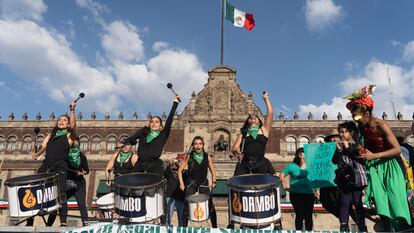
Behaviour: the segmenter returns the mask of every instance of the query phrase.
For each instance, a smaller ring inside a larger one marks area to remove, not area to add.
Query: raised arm
[[[73,101],[71,101],[70,106],[70,127],[71,131],[76,131],[76,122],[75,111],[76,103]]]
[[[267,111],[267,114],[265,122],[262,128],[265,129],[264,132],[265,136],[268,137],[269,135],[270,130],[273,122],[273,109],[269,99],[268,93],[266,92],[264,92],[262,98],[263,96],[263,100],[264,99]]]
[[[188,158],[184,160],[178,169],[177,175],[178,177],[180,188],[183,192],[185,188],[185,185],[183,179],[183,175],[182,175],[184,170],[186,167],[188,163]]]
[[[40,155],[46,150],[49,139],[50,141],[51,136],[50,132],[45,138],[42,143],[38,151],[33,155],[33,159],[36,160],[37,160]]]
[[[137,143],[137,139],[141,137],[142,135],[143,137],[144,131],[144,127],[139,129],[135,132],[135,133],[127,138],[118,145],[120,147],[124,146],[124,144],[128,144],[135,145]]]
[[[214,188],[216,185],[216,171],[214,165],[213,160],[209,155],[208,158],[208,167],[210,171],[212,179],[211,187]]]
[[[171,129],[171,127],[175,113],[177,109],[179,102],[179,98],[180,97],[176,96],[173,102],[173,103],[172,107],[168,116],[163,130],[165,133],[166,137],[168,137]]]

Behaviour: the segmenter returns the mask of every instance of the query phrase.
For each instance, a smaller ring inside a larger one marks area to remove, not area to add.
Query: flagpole
[[[221,63],[219,64],[224,65],[224,1],[226,0],[221,0],[221,6],[222,4],[221,9],[222,9],[221,16]]]

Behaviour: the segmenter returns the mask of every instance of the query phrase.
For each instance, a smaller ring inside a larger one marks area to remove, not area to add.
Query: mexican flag
[[[226,1],[226,10],[225,17],[232,22],[234,26],[239,27],[243,27],[250,31],[254,28],[255,24],[254,19],[252,14],[241,11],[237,9]]]

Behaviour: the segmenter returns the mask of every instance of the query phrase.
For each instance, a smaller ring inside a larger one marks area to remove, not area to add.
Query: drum
[[[278,178],[274,176],[261,174],[250,174],[248,175],[243,175],[234,177],[228,180],[229,196],[229,211],[230,219],[232,222],[240,224],[244,226],[267,226],[281,219],[280,198],[280,190],[279,188],[280,182]]]
[[[114,180],[115,208],[116,213],[122,218],[126,218],[129,222],[138,223],[146,223],[157,219],[164,215],[164,194],[165,180],[160,175],[149,173],[133,173],[117,177]]]
[[[204,194],[195,194],[188,196],[186,199],[188,203],[188,209],[189,213],[188,215],[190,220],[196,222],[200,222],[207,221],[209,218],[209,196],[208,196]]]
[[[114,219],[115,208],[114,203],[114,193],[109,193],[97,199],[96,203],[98,210],[100,220],[101,219]]]
[[[52,174],[40,173],[35,175],[17,177],[6,180],[5,184],[7,188],[9,205],[10,217],[28,217],[36,215],[41,210],[52,211],[59,208],[59,190],[57,174]]]

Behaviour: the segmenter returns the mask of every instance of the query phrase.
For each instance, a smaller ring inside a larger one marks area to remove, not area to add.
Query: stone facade
[[[205,141],[205,147],[209,154],[213,156],[220,180],[232,177],[236,161],[232,161],[229,156],[231,147],[248,114],[255,114],[264,119],[264,113],[257,107],[251,93],[246,95],[237,84],[236,71],[228,66],[220,66],[210,69],[208,81],[199,93],[193,93],[192,97],[182,112],[175,116],[170,136],[161,158],[166,162],[177,154],[187,151],[194,136],[201,135]],[[116,152],[115,147],[118,141],[127,136],[132,134],[135,130],[148,124],[148,119],[138,119],[135,113],[132,119],[127,119],[120,113],[117,119],[111,119],[107,113],[105,119],[101,120],[93,116],[89,119],[82,118],[82,113],[77,113],[77,126],[82,148],[88,158],[91,170],[90,174],[87,178],[88,194],[87,192],[88,204],[96,196],[95,192],[100,180],[104,179],[104,168],[111,155]],[[53,127],[56,120],[53,113],[47,118],[42,118],[39,112],[33,121],[25,113],[21,119],[16,119],[13,113],[8,118],[0,120],[0,155],[2,159],[0,177],[3,182],[10,177],[32,174],[40,165],[41,161],[33,161],[32,157],[34,145],[34,127],[40,127],[40,132],[37,138],[38,145]],[[267,158],[271,160],[278,171],[292,161],[294,152],[299,147],[306,143],[314,143],[320,141],[342,122],[342,114],[328,112],[319,120],[315,120],[310,112],[307,120],[300,119],[296,113],[291,119],[286,119],[283,113],[279,113],[273,123],[266,151]],[[403,120],[401,115],[400,120],[388,121],[394,132],[404,136],[409,143],[414,144],[413,129],[414,125],[411,120]],[[214,145],[221,137],[228,146],[224,151],[215,151]],[[7,193],[3,183],[0,188],[0,199],[7,199]],[[335,115],[336,119],[332,120],[327,117]]]

